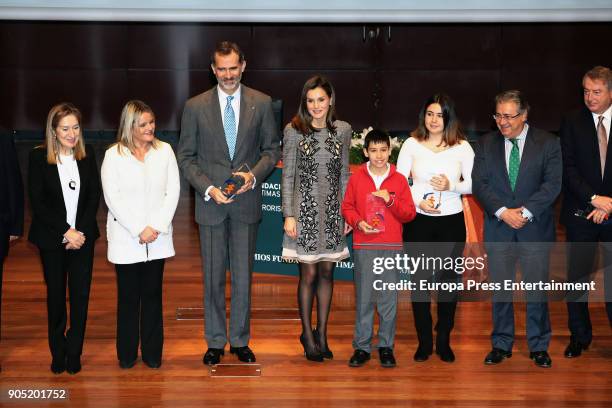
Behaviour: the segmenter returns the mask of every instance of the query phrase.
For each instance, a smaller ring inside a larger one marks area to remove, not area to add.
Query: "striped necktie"
[[[223,125],[226,139],[229,151],[230,159],[233,159],[236,144],[237,134],[235,115],[231,102],[235,96],[231,96],[227,96],[227,102],[226,106],[224,110],[224,121]]]

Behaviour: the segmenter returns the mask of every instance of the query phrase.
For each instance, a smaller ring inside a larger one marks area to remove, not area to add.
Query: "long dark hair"
[[[320,75],[316,75],[308,79],[304,85],[301,95],[300,103],[297,114],[291,119],[291,126],[296,130],[302,134],[309,134],[314,132],[315,130],[311,123],[313,119],[307,108],[307,93],[311,90],[321,87],[330,99],[330,105],[326,117],[326,121],[327,129],[332,133],[336,133],[336,128],[333,123],[336,119],[334,104],[335,104],[335,91],[330,81],[326,78]]]
[[[419,113],[418,125],[416,129],[411,132],[411,136],[415,138],[419,141],[427,140],[429,137],[429,133],[425,125],[425,116],[428,108],[431,104],[438,103],[441,107],[444,122],[443,139],[442,144],[452,146],[466,139],[455,111],[454,103],[450,97],[443,93],[438,93],[428,98],[423,105]]]

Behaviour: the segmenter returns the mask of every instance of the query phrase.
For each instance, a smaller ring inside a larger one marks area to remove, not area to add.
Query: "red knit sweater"
[[[409,186],[405,177],[396,171],[395,165],[391,165],[388,175],[382,183],[380,189],[386,189],[392,196],[392,204],[386,207],[385,216],[385,231],[373,234],[365,234],[356,226],[366,218],[366,197],[376,190],[375,184],[367,169],[368,163],[364,163],[350,178],[342,205],[342,214],[348,224],[353,227],[353,249],[401,249],[402,243],[402,224],[410,221],[415,218],[416,212]]]

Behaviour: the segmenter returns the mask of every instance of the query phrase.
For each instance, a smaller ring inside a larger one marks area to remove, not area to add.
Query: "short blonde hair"
[[[57,139],[56,130],[61,120],[71,115],[75,116],[80,127],[81,126],[82,116],[80,110],[70,103],[62,102],[52,107],[48,114],[46,123],[45,140],[42,146],[47,150],[47,162],[50,164],[57,164],[59,159],[60,143]],[[83,132],[81,128],[80,134],[77,140],[75,148],[73,150],[74,156],[76,160],[83,160],[86,156],[85,146],[83,140]]]
[[[130,100],[125,105],[121,113],[119,126],[118,129],[116,143],[119,154],[123,154],[122,147],[127,148],[130,152],[134,152],[136,148],[133,138],[133,131],[143,113],[149,113],[155,118],[155,114],[147,104],[140,100]],[[152,148],[158,148],[158,141],[155,137],[152,142]]]

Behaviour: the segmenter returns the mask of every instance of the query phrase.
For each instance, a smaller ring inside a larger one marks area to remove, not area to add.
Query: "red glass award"
[[[366,223],[370,225],[377,232],[385,232],[385,214],[386,208],[385,201],[381,198],[370,194],[366,198],[366,210],[365,219]]]

